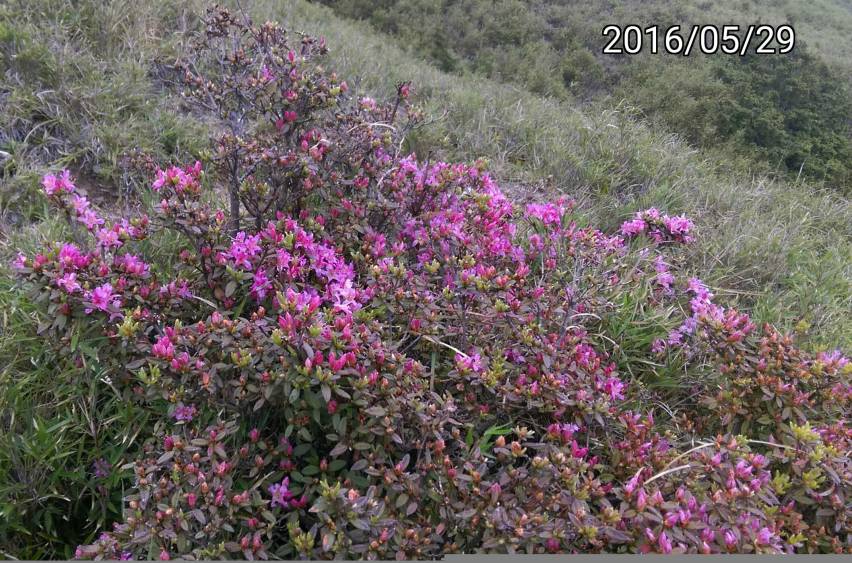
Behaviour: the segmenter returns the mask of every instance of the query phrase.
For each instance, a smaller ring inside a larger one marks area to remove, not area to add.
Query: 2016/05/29
[[[795,30],[789,25],[784,24],[779,26],[763,25],[751,25],[743,27],[738,25],[694,25],[685,29],[688,33],[681,33],[682,26],[676,25],[663,29],[655,25],[643,28],[637,25],[629,25],[622,27],[615,25],[609,25],[603,28],[602,35],[611,39],[603,48],[603,54],[637,54],[649,47],[652,54],[658,54],[662,48],[665,53],[688,56],[697,48],[704,54],[715,54],[719,53],[744,56],[754,43],[754,54],[786,54],[791,52],[795,45]]]

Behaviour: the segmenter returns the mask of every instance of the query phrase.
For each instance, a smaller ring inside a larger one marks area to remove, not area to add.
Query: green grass
[[[152,61],[156,56],[168,60],[180,34],[179,22],[189,16],[173,2],[159,2],[138,10],[138,3],[123,0],[103,3],[50,0],[35,2],[17,0],[0,6],[0,128],[0,149],[9,155],[2,160],[4,187],[0,192],[0,209],[8,222],[19,223],[21,214],[26,218],[34,201],[32,188],[46,166],[72,168],[92,192],[105,192],[116,197],[125,194],[130,181],[122,158],[128,150],[140,149],[163,159],[194,152],[207,141],[203,128],[173,110],[172,102],[152,77]]]
[[[847,195],[852,183],[852,133],[845,118],[852,110],[849,91],[852,84],[852,67],[833,45],[849,45],[852,10],[840,0],[829,0],[811,4],[728,0],[693,3],[623,0],[603,2],[533,0],[319,0],[343,16],[368,22],[376,29],[391,34],[407,52],[426,59],[439,68],[459,75],[474,74],[513,84],[531,92],[568,101],[576,106],[579,101],[614,105],[623,99],[640,109],[644,115],[700,147],[746,159],[746,168],[760,167],[769,172],[820,181]],[[692,25],[738,25],[743,37],[749,24],[790,24],[797,32],[795,50],[783,56],[730,56],[719,53],[704,56],[695,48],[690,56],[667,55],[662,44],[670,26],[680,26],[679,34],[687,36]],[[657,26],[659,53],[652,53],[649,36],[643,35],[645,48],[635,55],[603,54],[603,47],[609,40],[600,31],[610,24]],[[835,44],[826,45],[826,35],[835,39]]]
[[[148,424],[148,413],[126,400],[111,383],[110,374],[98,369],[98,335],[79,336],[76,352],[84,363],[78,366],[57,356],[36,331],[43,309],[15,286],[10,272],[5,267],[0,273],[0,403],[0,476],[0,539],[0,556],[26,559],[73,558],[75,546],[91,539],[121,514],[122,477],[116,472],[103,479],[95,478],[92,460],[103,458],[116,468],[133,459],[139,435]],[[22,229],[3,242],[3,255],[16,248],[33,254],[47,242],[67,236],[65,225],[55,219],[47,218],[43,222]],[[101,493],[102,485],[111,491],[111,496]]]

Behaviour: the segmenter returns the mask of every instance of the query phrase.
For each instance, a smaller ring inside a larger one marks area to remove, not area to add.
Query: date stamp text
[[[795,45],[795,30],[789,25],[784,24],[779,26],[763,25],[728,25],[718,26],[714,25],[672,26],[664,28],[656,25],[645,27],[634,25],[625,26],[609,25],[603,28],[602,35],[608,39],[603,49],[603,54],[638,54],[644,51],[649,51],[653,54],[664,53],[686,56],[698,52],[705,54],[721,54],[745,56],[749,52],[756,54],[786,54],[791,52]]]

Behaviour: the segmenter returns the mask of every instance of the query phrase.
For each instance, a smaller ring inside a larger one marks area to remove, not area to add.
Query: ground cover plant
[[[841,351],[811,352],[789,336],[724,303],[687,265],[703,234],[688,216],[650,207],[610,229],[594,228],[570,198],[547,194],[519,204],[506,195],[484,161],[448,162],[408,153],[404,137],[426,117],[412,101],[414,84],[399,81],[385,102],[366,96],[325,66],[326,42],[272,24],[252,25],[243,12],[212,8],[178,63],[163,70],[212,129],[211,148],[197,161],[158,162],[140,155],[133,164],[148,185],[134,210],[97,206],[69,170],[54,170],[41,178],[40,195],[67,224],[37,248],[18,254],[11,266],[27,319],[36,319],[44,353],[58,370],[96,385],[90,412],[119,422],[95,443],[112,446],[89,461],[90,498],[102,500],[98,522],[79,520],[77,558],[429,558],[457,552],[790,553],[849,552],[851,364]],[[30,550],[23,521],[4,537],[5,550]],[[13,459],[7,467],[27,475]]]

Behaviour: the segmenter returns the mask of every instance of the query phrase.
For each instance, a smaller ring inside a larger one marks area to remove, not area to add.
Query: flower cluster
[[[810,355],[770,327],[757,328],[746,315],[716,303],[708,287],[677,269],[678,246],[658,243],[692,241],[690,220],[647,210],[614,234],[581,225],[569,199],[515,206],[480,163],[425,162],[396,154],[399,129],[387,125],[411,95],[407,83],[399,86],[394,103],[348,98],[345,85],[313,62],[325,45],[309,37],[293,49],[278,25],[250,26],[216,9],[198,49],[214,50],[223,37],[249,42],[220,88],[187,71],[186,82],[227,108],[233,88],[250,100],[252,129],[243,136],[218,136],[210,181],[200,164],[159,170],[151,186],[159,199],[150,228],[147,217],[100,223],[86,242],[60,243],[33,257],[21,256],[14,263],[18,276],[35,293],[58,351],[73,361],[81,354],[69,335],[88,337],[117,392],[158,419],[122,469],[90,459],[94,471],[120,473],[130,490],[123,519],[76,555],[81,558],[435,558],[457,552],[593,552],[730,553],[843,552],[850,509],[849,361],[841,352]],[[637,381],[646,367],[670,363],[703,379],[673,386],[686,410],[654,412],[665,397]],[[75,209],[73,180],[65,173],[45,178],[46,195],[61,209]],[[634,324],[652,327],[636,347],[612,328],[631,302],[639,312]],[[228,212],[211,204],[210,185],[233,186],[227,162],[240,178]],[[178,242],[166,261],[141,242],[165,231]]]
[[[671,216],[663,214],[655,208],[651,208],[636,213],[633,219],[623,223],[621,227],[622,234],[628,237],[634,237],[641,234],[648,235],[655,243],[673,242],[688,243],[694,240],[690,233],[695,229],[691,220],[684,216]]]

